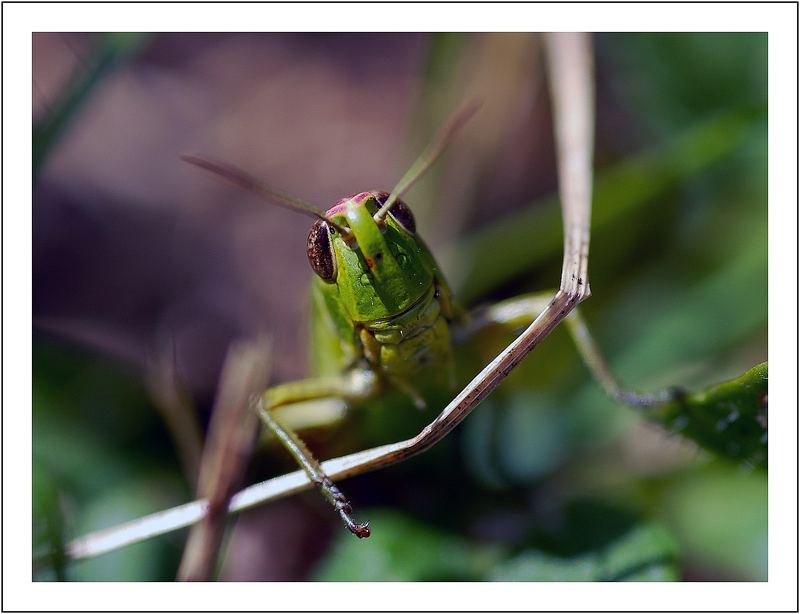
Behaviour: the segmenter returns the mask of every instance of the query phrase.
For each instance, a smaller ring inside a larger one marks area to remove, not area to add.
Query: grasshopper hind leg
[[[322,410],[316,413],[324,416],[343,409],[350,403],[365,400],[377,392],[378,382],[374,374],[366,369],[354,369],[342,376],[314,378],[281,384],[265,391],[257,404],[258,413],[263,425],[274,435],[300,466],[325,499],[333,506],[351,532],[359,538],[364,538],[370,535],[369,523],[357,523],[352,515],[352,506],[344,494],[325,473],[320,463],[288,422],[286,413],[278,410],[298,405],[313,409],[315,404]]]

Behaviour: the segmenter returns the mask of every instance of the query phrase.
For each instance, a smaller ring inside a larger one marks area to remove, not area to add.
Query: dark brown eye
[[[329,283],[335,281],[336,275],[336,263],[333,249],[332,248],[329,227],[327,223],[322,220],[318,220],[311,227],[307,240],[307,251],[308,259],[312,269],[320,278]]]
[[[398,200],[391,208],[389,212],[395,219],[401,225],[410,233],[413,234],[416,232],[416,224],[415,219],[411,210],[403,201]]]
[[[397,200],[389,211],[393,218],[406,230],[413,235],[416,231],[416,224],[415,219],[411,210],[402,200]],[[379,203],[384,204],[389,195],[389,194],[385,192],[379,192],[376,196]]]

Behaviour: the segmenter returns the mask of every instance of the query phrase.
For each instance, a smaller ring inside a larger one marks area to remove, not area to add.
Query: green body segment
[[[447,287],[431,253],[420,238],[406,229],[390,215],[379,225],[372,217],[379,207],[377,192],[366,192],[340,202],[328,211],[328,217],[350,230],[350,237],[343,238],[338,232],[331,235],[331,244],[337,269],[334,281],[329,283],[315,276],[311,291],[311,352],[315,372],[319,375],[331,375],[359,366],[370,368],[381,377],[402,386],[416,388],[418,380],[451,372],[453,359],[449,325],[458,315]]]

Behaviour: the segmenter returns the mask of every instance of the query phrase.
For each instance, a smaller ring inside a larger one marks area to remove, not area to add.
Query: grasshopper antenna
[[[395,203],[433,164],[451,141],[456,132],[480,109],[480,102],[473,100],[449,118],[447,122],[442,126],[434,138],[398,182],[384,203],[374,216],[374,220],[378,223],[382,222],[389,210]]]
[[[312,205],[300,199],[272,189],[259,180],[243,170],[228,164],[211,160],[200,156],[190,155],[182,155],[181,159],[186,162],[216,175],[234,185],[259,196],[262,200],[281,207],[325,221],[338,231],[343,236],[347,236],[349,231],[336,223],[319,211]]]

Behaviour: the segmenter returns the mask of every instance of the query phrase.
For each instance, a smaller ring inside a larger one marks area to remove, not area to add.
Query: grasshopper
[[[349,500],[327,475],[291,424],[291,410],[301,404],[319,412],[338,413],[357,404],[361,404],[390,389],[400,390],[418,408],[423,410],[432,391],[442,386],[455,389],[454,340],[463,341],[491,323],[515,325],[534,316],[540,304],[522,299],[474,319],[459,306],[432,253],[420,237],[411,208],[400,198],[438,157],[454,134],[478,109],[474,103],[452,117],[391,192],[369,190],[340,199],[323,213],[299,199],[277,192],[238,168],[196,156],[184,156],[184,160],[224,178],[270,202],[314,217],[307,239],[307,257],[315,276],[311,285],[311,352],[315,377],[281,384],[266,390],[256,404],[263,425],[275,435],[341,517],[347,528],[360,539],[370,535],[369,523],[356,523]]]

